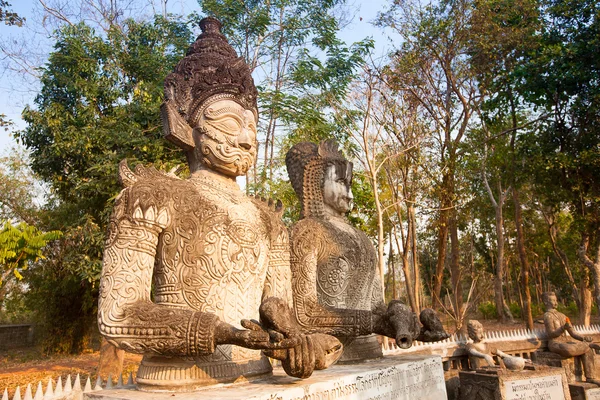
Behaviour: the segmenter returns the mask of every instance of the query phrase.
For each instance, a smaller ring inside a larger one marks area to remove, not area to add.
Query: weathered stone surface
[[[548,349],[552,352],[557,354],[563,358],[579,357],[581,361],[584,375],[587,382],[598,384],[596,377],[594,351],[589,345],[593,338],[580,335],[574,330],[569,318],[556,309],[557,303],[556,295],[552,292],[547,292],[543,294],[543,299],[546,310],[544,317],[544,324],[548,340]]]
[[[530,363],[530,360],[525,360],[524,358],[512,356],[503,352],[495,346],[489,346],[485,341],[485,335],[482,324],[476,320],[469,320],[467,324],[469,338],[473,341],[464,344],[468,355],[470,370],[475,370],[480,368],[484,365],[492,367],[496,365],[492,355],[499,357],[502,361],[500,366],[509,370],[515,371],[519,371],[524,369],[526,363]]]
[[[86,399],[109,400],[137,400],[146,399],[150,400],[167,399],[181,400],[206,399],[291,400],[332,400],[336,399],[369,400],[442,400],[447,399],[440,357],[430,356],[394,356],[360,364],[346,365],[337,365],[326,370],[316,372],[313,376],[305,380],[295,380],[289,377],[280,369],[276,368],[272,377],[255,380],[251,383],[229,384],[206,388],[192,393],[149,394],[133,390],[111,390],[87,394]]]
[[[220,22],[213,18],[205,18],[200,22],[202,33],[165,81],[165,101],[161,109],[166,137],[185,150],[191,174],[188,180],[139,165],[132,172],[124,161],[119,166],[119,177],[124,189],[117,198],[110,222],[105,248],[100,286],[98,321],[100,332],[112,344],[127,351],[145,354],[137,374],[138,385],[145,390],[184,391],[219,382],[228,382],[271,373],[271,364],[260,350],[275,350],[291,375],[304,378],[334,361],[342,346],[336,338],[290,330],[289,326],[278,324],[279,331],[262,327],[273,326],[274,321],[258,321],[259,307],[264,300],[279,298],[282,303],[292,305],[288,231],[281,221],[282,205],[245,196],[235,181],[236,177],[244,175],[254,162],[257,149],[256,130],[257,120],[256,91],[248,68],[220,32]]]
[[[593,384],[582,382],[577,382],[575,383],[570,383],[569,386],[570,395],[572,400],[600,400],[600,388]]]
[[[490,368],[485,368],[475,371],[463,371],[459,372],[460,382],[460,399],[467,400],[475,399],[490,400],[507,400],[528,399],[567,400],[571,399],[565,373],[557,368],[540,366],[534,369],[527,369],[520,371],[512,371]]]
[[[292,283],[295,311],[300,325],[309,330],[316,330],[336,336],[344,343],[345,349],[341,361],[352,362],[381,356],[381,348],[372,332],[395,338],[398,346],[402,348],[410,347],[414,339],[433,341],[444,339],[448,337],[433,310],[424,311],[421,315],[421,326],[417,317],[408,307],[397,301],[391,302],[387,307],[384,303],[380,277],[377,271],[377,256],[372,243],[364,233],[350,225],[345,215],[351,208],[353,196],[350,188],[352,180],[352,163],[345,159],[332,139],[318,145],[307,142],[296,144],[286,154],[286,164],[291,183],[301,203],[301,220],[294,225],[292,231],[291,257]]]

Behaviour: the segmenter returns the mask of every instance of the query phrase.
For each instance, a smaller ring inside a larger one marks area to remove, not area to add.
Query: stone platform
[[[541,400],[571,400],[565,371],[559,368],[537,365],[535,369],[526,369],[522,371],[509,371],[491,367],[487,367],[473,371],[463,371],[459,372],[460,382],[460,400],[478,399],[501,400],[518,400],[522,399]]]
[[[350,365],[336,365],[326,370],[317,371],[308,379],[302,380],[289,377],[279,368],[275,368],[272,376],[247,382],[215,385],[190,393],[151,393],[130,389],[115,389],[85,394],[84,399],[91,400],[154,400],[163,399],[186,400],[230,400],[237,399],[260,400],[332,400],[336,399],[361,400],[446,400],[447,396],[441,360],[440,356],[427,356],[408,355],[404,356],[389,356],[373,361]]]

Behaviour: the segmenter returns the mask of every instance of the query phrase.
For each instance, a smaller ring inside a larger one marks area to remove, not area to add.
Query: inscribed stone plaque
[[[535,378],[510,381],[505,382],[505,400],[538,400],[564,400],[564,390],[561,375],[551,375]]]
[[[587,400],[600,400],[600,388],[592,388],[594,389],[589,389],[585,391]]]
[[[317,371],[308,379],[301,380],[288,377],[277,367],[272,376],[247,383],[229,384],[210,387],[190,393],[147,393],[135,390],[114,389],[88,393],[83,398],[89,400],[209,400],[213,399],[230,400],[238,399],[251,400],[443,400],[447,398],[441,358],[437,356],[406,356],[387,357],[374,361],[348,365],[336,365],[325,370]]]

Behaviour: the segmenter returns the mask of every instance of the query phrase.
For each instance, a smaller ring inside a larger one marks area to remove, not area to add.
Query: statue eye
[[[226,118],[218,121],[212,120],[214,121],[207,121],[209,125],[222,132],[228,134],[237,134],[241,130],[241,126],[240,122],[235,119],[231,118]]]

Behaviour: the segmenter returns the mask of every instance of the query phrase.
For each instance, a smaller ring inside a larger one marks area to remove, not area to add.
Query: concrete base
[[[567,382],[564,370],[558,368],[542,366],[521,371],[508,371],[503,369],[490,367],[475,371],[463,371],[459,372],[460,382],[460,400],[466,400],[476,399],[489,400],[543,399],[548,400],[570,400],[569,386]]]
[[[572,400],[600,400],[600,389],[597,385],[584,382],[576,382],[578,383],[569,384],[569,388]]]
[[[336,365],[326,370],[316,371],[309,379],[301,380],[286,376],[282,369],[275,368],[272,376],[251,382],[215,385],[190,393],[153,393],[143,392],[133,389],[114,389],[84,394],[84,400],[153,400],[164,399],[187,400],[220,400],[246,399],[251,400],[326,400],[341,399],[356,400],[447,400],[445,384],[441,360],[440,356],[425,356],[407,355],[405,356],[390,356],[380,359],[353,365]]]

